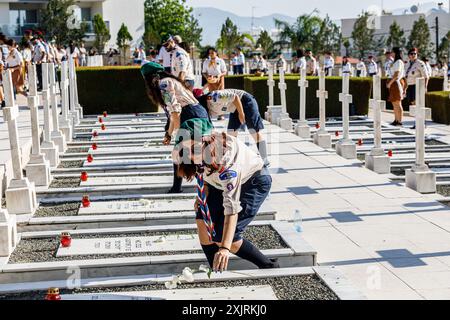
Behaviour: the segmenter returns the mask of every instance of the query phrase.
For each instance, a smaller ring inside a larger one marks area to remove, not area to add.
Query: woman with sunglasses
[[[261,269],[279,268],[278,262],[268,258],[249,241],[243,238],[243,234],[248,226],[254,219],[264,201],[269,193],[273,180],[266,170],[262,159],[241,141],[234,137],[225,133],[212,133],[209,129],[203,130],[201,126],[196,126],[196,118],[183,123],[183,128],[195,139],[185,140],[174,149],[173,157],[175,162],[179,164],[179,175],[189,181],[195,178],[204,182],[202,190],[206,193],[206,200],[199,195],[195,205],[197,213],[196,219],[198,236],[203,250],[210,265],[215,272],[227,270],[230,252],[251,262]]]
[[[141,72],[144,78],[146,84],[148,96],[155,105],[162,106],[168,119],[165,130],[166,131],[163,143],[165,145],[171,145],[172,137],[185,121],[196,118],[207,124],[212,126],[207,110],[200,104],[186,84],[173,75],[166,72],[164,67],[157,63],[153,62],[148,62],[141,67]],[[181,193],[182,180],[177,175],[178,167],[174,164],[174,180],[172,188],[167,193]]]

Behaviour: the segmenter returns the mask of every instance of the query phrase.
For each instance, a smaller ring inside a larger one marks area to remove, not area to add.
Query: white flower
[[[210,269],[210,267],[202,264],[202,265],[199,266],[199,271],[208,273]]]
[[[170,290],[176,289],[177,287],[177,282],[174,282],[174,280],[166,282],[165,283],[165,287]]]
[[[161,237],[154,241],[154,243],[164,243],[166,241],[166,237],[165,236],[161,236]]]
[[[193,283],[195,280],[193,275],[193,271],[189,268],[188,267],[184,269],[182,273],[182,276],[185,281],[189,283]]]
[[[150,205],[150,201],[146,199],[140,199],[139,202],[142,206],[146,206]]]

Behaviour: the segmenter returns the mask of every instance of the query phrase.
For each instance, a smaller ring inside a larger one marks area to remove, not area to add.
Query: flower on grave
[[[188,267],[187,267],[183,270],[182,275],[182,279],[189,283],[193,283],[195,281],[193,273],[195,272]]]
[[[165,243],[166,239],[166,237],[164,236],[162,236],[160,237],[153,242],[155,243]]]
[[[170,290],[176,289],[179,283],[181,284],[181,283],[178,276],[174,276],[172,280],[172,281],[165,282],[165,287]]]
[[[144,144],[144,148],[148,148],[152,146],[151,145],[149,142],[145,142]]]
[[[212,270],[211,268],[205,265],[200,265],[198,270],[192,270],[192,269],[188,267],[184,268],[181,275],[179,275],[173,276],[172,280],[170,281],[165,282],[165,287],[169,290],[173,290],[175,289],[184,281],[188,283],[194,283],[195,279],[194,275],[195,273],[204,272],[206,273],[209,279],[211,278]]]
[[[139,202],[141,205],[145,207],[145,206],[149,206],[151,203],[149,200],[145,199],[140,199]]]

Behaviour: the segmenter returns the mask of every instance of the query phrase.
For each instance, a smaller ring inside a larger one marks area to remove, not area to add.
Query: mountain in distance
[[[242,17],[227,11],[209,7],[195,7],[193,14],[199,21],[200,26],[203,28],[202,39],[202,45],[215,45],[220,33],[223,24],[228,17],[237,25],[240,32],[251,32],[252,17]],[[280,14],[273,14],[269,16],[259,17],[254,17],[254,27],[261,27],[266,30],[269,31],[275,28],[275,24],[274,19],[278,19],[290,23],[294,23],[296,19],[295,18]]]

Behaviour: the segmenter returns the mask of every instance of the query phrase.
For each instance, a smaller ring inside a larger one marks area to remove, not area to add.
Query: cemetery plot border
[[[67,270],[74,267],[79,268],[82,278],[88,278],[94,276],[119,276],[145,274],[160,272],[175,273],[179,272],[185,267],[197,268],[200,264],[204,264],[206,260],[203,253],[184,253],[169,255],[133,255],[129,257],[124,257],[120,254],[110,258],[100,257],[88,257],[84,259],[59,260],[52,255],[58,244],[57,237],[62,233],[59,231],[23,233],[20,243],[11,257],[11,262],[19,261],[24,263],[13,264],[9,263],[1,268],[0,281],[4,283],[61,280],[67,278]],[[259,231],[257,240],[252,239],[256,245],[262,247],[262,243],[267,243],[267,249],[262,251],[270,258],[278,258],[281,267],[295,267],[314,266],[316,262],[316,251],[295,231],[291,225],[285,222],[273,221],[268,222],[258,221],[252,223],[247,232]],[[176,225],[174,226],[160,226],[106,229],[86,230],[75,230],[71,232],[73,237],[101,238],[106,236],[123,237],[134,235],[153,235],[169,233],[195,233],[196,225]],[[25,243],[31,244],[32,248],[28,248],[28,255],[38,255],[46,251],[32,246],[41,245],[51,246],[44,259],[29,259],[26,255],[21,257],[21,251]],[[239,270],[253,269],[254,265],[233,255],[230,260],[230,269]],[[277,243],[269,243],[275,237],[269,237],[268,230],[275,230],[271,233],[276,236]],[[283,242],[286,248],[279,248]]]
[[[341,300],[365,300],[366,298],[359,290],[355,289],[345,276],[337,269],[333,267],[298,267],[292,268],[265,270],[229,271],[219,274],[213,274],[210,279],[203,273],[194,274],[194,283],[182,283],[177,289],[235,287],[240,286],[267,285],[271,286],[277,298],[281,300],[322,300],[326,299]],[[0,300],[42,300],[48,288],[53,287],[60,288],[62,294],[118,294],[128,292],[156,290],[165,290],[165,282],[171,281],[172,276],[155,274],[139,276],[115,278],[101,278],[81,279],[79,289],[67,289],[67,281],[57,281],[29,283],[23,283],[0,285]]]

